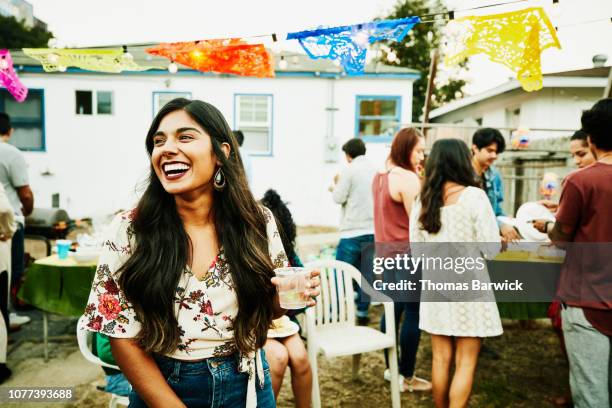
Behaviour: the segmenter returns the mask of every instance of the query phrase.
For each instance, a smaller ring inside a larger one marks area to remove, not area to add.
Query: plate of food
[[[280,338],[287,337],[299,332],[299,325],[289,319],[291,318],[285,315],[280,318],[272,321],[272,323],[268,331],[267,338]]]
[[[79,263],[91,263],[98,260],[101,253],[101,249],[99,248],[82,247],[78,247],[76,251],[71,254],[74,259]]]

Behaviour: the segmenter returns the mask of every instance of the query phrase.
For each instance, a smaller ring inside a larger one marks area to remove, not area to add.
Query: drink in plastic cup
[[[67,259],[70,248],[72,242],[69,240],[65,240],[61,239],[56,241],[57,251],[59,260],[60,259]]]
[[[310,275],[310,271],[308,269],[301,267],[283,267],[274,270],[276,276],[279,280],[278,289],[279,293],[280,305],[283,309],[301,309],[305,307],[308,299],[305,295],[306,285]]]

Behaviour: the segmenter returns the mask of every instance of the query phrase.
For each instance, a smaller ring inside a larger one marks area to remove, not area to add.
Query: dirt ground
[[[487,346],[501,355],[499,361],[482,356],[479,361],[472,397],[470,403],[470,407],[540,407],[553,406],[551,399],[564,393],[569,389],[567,384],[568,372],[560,350],[558,340],[547,321],[535,321],[534,328],[526,329],[519,327],[517,322],[505,322],[503,336],[486,340]],[[391,407],[390,384],[383,379],[385,364],[383,352],[363,354],[359,380],[352,381],[351,374],[352,360],[351,356],[332,359],[319,358],[319,375],[321,386],[321,399],[324,407]],[[431,379],[431,349],[429,336],[423,332],[419,349],[416,375],[425,378]],[[430,394],[403,393],[401,397],[403,407],[429,407],[434,405]],[[294,407],[289,379],[286,376],[277,406],[284,408]],[[371,327],[377,327],[382,306],[373,307]]]
[[[539,320],[528,329],[512,321],[504,321],[504,334],[500,337],[486,340],[486,345],[501,355],[498,360],[485,356],[480,357],[470,407],[540,407],[553,406],[551,399],[568,391],[568,370],[559,346],[559,341],[546,320]],[[38,408],[42,406],[65,407],[107,407],[110,397],[95,387],[104,384],[104,376],[102,370],[84,359],[78,349],[75,333],[76,319],[54,315],[50,315],[50,358],[48,362],[43,361],[42,328],[42,315],[40,311],[23,312],[32,318],[32,322],[10,336],[8,365],[13,371],[13,375],[2,387],[49,386],[75,386],[76,402],[68,404],[2,404],[3,407],[29,407]],[[344,357],[329,359],[320,356],[318,360],[322,402],[324,407],[390,407],[390,385],[382,378],[385,365],[383,352],[374,352],[362,355],[359,380],[353,381],[351,377],[352,357]],[[429,336],[423,332],[419,349],[416,375],[425,378],[431,378],[431,350]],[[431,394],[405,393],[401,397],[403,407],[426,407],[433,406]],[[293,407],[290,376],[287,372],[277,405],[282,408]],[[371,310],[371,327],[378,327],[383,306],[373,306]],[[311,245],[300,249],[300,253],[315,253],[318,249]]]
[[[568,372],[559,348],[558,340],[546,321],[538,321],[533,328],[524,329],[514,322],[505,322],[504,336],[487,340],[487,346],[500,354],[501,359],[480,358],[470,407],[538,407],[553,406],[550,399],[567,391]],[[2,386],[74,386],[78,401],[71,404],[53,404],[58,407],[108,407],[109,398],[107,394],[96,389],[96,385],[102,385],[104,381],[103,370],[84,360],[79,351],[73,336],[76,320],[53,315],[51,322],[51,336],[62,336],[50,344],[50,360],[45,363],[42,358],[43,349],[41,340],[42,324],[39,312],[28,312],[35,319],[10,346],[9,364],[15,375]],[[320,356],[318,361],[322,403],[326,407],[390,407],[390,386],[383,380],[384,360],[382,352],[363,354],[359,380],[351,380],[352,357],[328,359]],[[430,379],[431,348],[428,335],[423,333],[418,356],[417,375]],[[406,407],[426,407],[433,406],[431,394],[403,393],[402,405]],[[287,372],[277,406],[284,408],[294,407],[290,383],[290,376]],[[382,307],[376,305],[372,310],[372,328],[377,325]],[[26,404],[5,404],[6,407],[41,407],[40,403]]]

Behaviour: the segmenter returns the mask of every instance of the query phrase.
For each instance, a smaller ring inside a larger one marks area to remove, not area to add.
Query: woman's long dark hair
[[[153,137],[164,117],[174,111],[183,110],[209,134],[215,156],[221,163],[226,180],[226,187],[221,191],[214,191],[212,213],[219,242],[223,246],[224,254],[229,266],[238,301],[238,313],[233,323],[234,337],[237,350],[247,352],[263,346],[272,317],[275,289],[270,280],[274,269],[269,253],[265,214],[250,192],[239,153],[238,145],[229,126],[220,111],[212,105],[202,101],[179,98],[168,102],[154,118],[146,138],[146,147],[150,157],[153,150]],[[186,266],[193,260],[192,245],[177,211],[174,196],[166,192],[151,165],[149,183],[137,206],[132,226],[136,244],[130,257],[120,270],[119,283],[142,325],[136,340],[145,351],[164,354],[173,353],[179,344],[180,334],[174,307],[177,286]],[[231,147],[231,155],[227,159],[221,148],[222,143],[228,143]]]
[[[295,250],[295,242],[297,233],[297,229],[293,219],[292,215],[285,202],[283,202],[279,194],[273,189],[269,189],[264,194],[264,195],[260,202],[269,209],[270,209],[276,220],[282,243],[289,261],[293,264],[297,256]]]
[[[443,189],[445,182],[453,182],[465,186],[477,186],[469,149],[465,143],[458,139],[442,139],[435,142],[425,165],[425,179],[421,194],[421,202],[422,206],[419,221],[420,227],[431,233],[439,233],[441,226],[440,208],[444,205]]]

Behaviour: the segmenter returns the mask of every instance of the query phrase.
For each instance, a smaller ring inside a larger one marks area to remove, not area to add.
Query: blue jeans
[[[364,278],[370,283],[372,282],[373,252],[374,252],[374,234],[368,234],[350,238],[341,238],[336,250],[336,260],[347,262],[359,270]],[[357,305],[356,315],[359,317],[367,317],[370,300],[370,296],[357,287],[358,298],[356,303]]]
[[[130,384],[127,379],[123,373],[117,373],[119,374],[107,375],[105,376],[106,382],[105,391],[111,393],[122,396],[128,396],[132,388]]]
[[[399,335],[399,373],[405,377],[413,377],[416,364],[416,357],[420,340],[421,332],[419,328],[419,312],[420,302],[394,302],[395,326],[397,335],[402,313],[404,318]],[[385,333],[386,327],[384,313],[381,319],[381,331]],[[388,355],[385,349],[385,357],[386,365],[388,368]]]
[[[246,403],[248,374],[238,372],[237,354],[224,357],[214,357],[198,362],[186,362],[162,356],[155,356],[155,360],[167,382],[176,394],[187,407],[191,408],[244,407]],[[272,388],[268,362],[263,358],[263,364],[265,380],[263,389],[256,383],[257,399],[257,408],[272,408],[276,406]],[[143,408],[147,406],[133,389],[129,397],[129,408]]]

